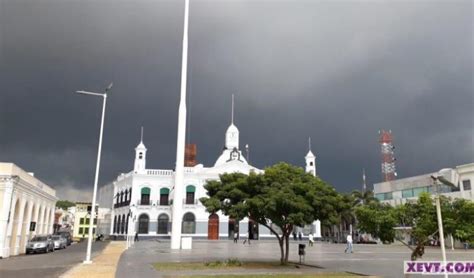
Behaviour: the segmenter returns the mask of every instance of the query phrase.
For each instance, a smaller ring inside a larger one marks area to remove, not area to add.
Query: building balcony
[[[191,200],[184,198],[183,200],[183,204],[186,205],[196,205],[198,204],[198,200],[196,199]]]

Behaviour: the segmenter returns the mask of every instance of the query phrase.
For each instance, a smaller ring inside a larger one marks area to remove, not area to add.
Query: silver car
[[[60,235],[54,235],[53,234],[52,239],[54,243],[54,249],[65,249],[67,245],[67,239]]]
[[[54,252],[54,243],[51,235],[38,235],[33,238],[27,243],[26,250],[26,254],[40,252],[45,252],[43,253],[51,252],[49,251]]]

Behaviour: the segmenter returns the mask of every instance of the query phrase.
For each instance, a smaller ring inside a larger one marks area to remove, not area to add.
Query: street
[[[26,278],[33,277],[37,278],[50,277],[57,277],[68,270],[76,264],[81,262],[85,259],[87,243],[86,241],[69,246],[63,250],[56,250],[52,253],[23,255],[8,258],[4,259],[0,259],[0,278]],[[98,252],[102,251],[109,242],[94,242],[92,246],[93,258]]]

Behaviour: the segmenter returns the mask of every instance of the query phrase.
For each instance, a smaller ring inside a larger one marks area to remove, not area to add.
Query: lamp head
[[[107,88],[104,90],[107,92],[111,90],[113,86],[113,82],[111,82]]]

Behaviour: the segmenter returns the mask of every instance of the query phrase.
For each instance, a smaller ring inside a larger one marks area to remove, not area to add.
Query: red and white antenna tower
[[[395,162],[396,160],[394,156],[394,150],[393,139],[391,130],[388,131],[382,130],[379,131],[380,136],[379,141],[381,145],[381,153],[382,159],[381,168],[383,181],[390,181],[396,179],[397,174],[396,171]]]

